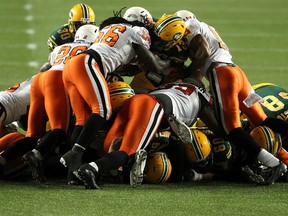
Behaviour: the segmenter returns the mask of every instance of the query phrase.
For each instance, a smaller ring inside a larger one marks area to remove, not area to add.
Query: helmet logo
[[[173,39],[175,41],[177,41],[181,39],[182,35],[182,33],[180,32],[176,32],[178,33],[174,34]]]

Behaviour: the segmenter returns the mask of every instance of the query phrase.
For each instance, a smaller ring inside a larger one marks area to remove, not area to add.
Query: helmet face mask
[[[75,33],[80,26],[87,24],[95,24],[95,16],[94,12],[91,7],[85,4],[78,4],[74,6],[73,7],[71,10],[70,9],[68,22],[69,30],[70,32],[75,34]]]
[[[182,18],[177,16],[173,14],[174,15],[164,15],[156,22],[155,27],[154,29],[157,36],[162,40],[166,42],[166,46],[164,46],[168,49],[172,47],[180,41],[184,35],[186,30],[186,25]]]

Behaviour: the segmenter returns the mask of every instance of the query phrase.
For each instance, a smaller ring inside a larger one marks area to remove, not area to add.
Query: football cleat
[[[84,183],[86,189],[99,189],[101,188],[97,185],[96,181],[97,175],[98,177],[98,172],[89,164],[83,164],[78,170],[73,172],[74,175]]]
[[[168,121],[173,131],[179,138],[183,143],[188,144],[192,144],[193,138],[191,131],[191,129],[183,122],[178,119],[172,114],[168,117]]]
[[[271,170],[269,177],[262,183],[259,184],[261,185],[270,185],[274,184],[275,181],[283,175],[287,171],[287,167],[284,163],[280,162],[280,164],[274,167],[270,168]]]
[[[45,178],[43,167],[41,162],[35,155],[32,151],[27,152],[22,158],[24,162],[24,163],[28,165],[32,173],[32,175],[33,179],[42,183],[45,183],[46,181],[46,176]]]
[[[135,188],[141,185],[143,181],[144,177],[144,171],[146,164],[147,157],[147,153],[144,149],[140,149],[135,155],[135,161],[130,171],[130,185]]]
[[[264,183],[264,178],[260,175],[256,173],[247,165],[246,165],[242,167],[241,168],[241,172],[244,178],[248,180],[248,181],[253,183],[260,184]]]
[[[74,145],[72,149],[65,154],[60,158],[60,164],[61,162],[64,166],[69,168],[72,172],[78,169],[82,164],[82,160],[83,152],[84,152],[83,148],[79,147],[75,145]]]
[[[67,177],[67,181],[68,185],[74,186],[83,185],[83,183],[80,179],[75,176],[73,172],[69,169],[68,172]]]

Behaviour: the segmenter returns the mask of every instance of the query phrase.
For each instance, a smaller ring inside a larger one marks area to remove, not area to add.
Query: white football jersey
[[[105,27],[101,29],[95,43],[89,48],[95,50],[101,57],[104,72],[106,77],[108,73],[115,71],[115,69],[121,65],[127,64],[131,62],[135,57],[135,51],[132,46],[132,42],[138,44],[142,45],[149,49],[151,43],[149,34],[148,30],[142,27],[134,26],[127,24],[114,24]]]
[[[32,77],[19,84],[12,86],[4,91],[0,91],[0,102],[3,106],[5,108],[4,113],[0,111],[0,115],[1,123],[4,125],[6,125],[19,120],[22,115],[26,115],[28,112],[29,107],[30,103],[30,90],[32,79],[36,76],[32,76]]]
[[[207,70],[211,64],[211,63],[216,62],[229,63],[233,63],[232,60],[232,56],[230,53],[228,48],[219,35],[213,27],[208,25],[207,24],[196,19],[188,19],[186,22],[187,31],[186,40],[187,38],[187,42],[189,45],[192,39],[192,38],[198,34],[200,34],[204,36],[208,43],[211,51],[211,54],[208,60],[204,64],[202,73],[207,79]]]
[[[151,92],[149,94],[155,95],[156,94],[164,94],[170,98],[172,103],[172,114],[189,126],[192,126],[193,123],[197,117],[201,107],[201,103],[198,95],[197,88],[196,86],[190,84],[184,83],[175,84],[177,83],[172,83],[170,84],[166,84],[158,89]]]
[[[92,45],[90,43],[80,42],[73,42],[71,43],[67,43],[60,46],[58,46],[50,53],[50,57],[49,61],[52,66],[49,70],[59,70],[63,71],[65,63],[71,58],[76,55],[83,51],[88,50],[86,49]]]

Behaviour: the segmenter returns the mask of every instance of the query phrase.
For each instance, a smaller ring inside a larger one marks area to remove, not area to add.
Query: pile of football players
[[[194,14],[187,10],[176,11],[172,14],[165,14],[158,19],[154,17],[144,8],[136,6],[120,10],[101,22],[96,23],[93,9],[88,4],[77,4],[70,9],[68,23],[59,27],[48,38],[49,57],[38,73],[22,83],[13,86],[0,92],[0,177],[4,180],[30,178],[44,184],[51,177],[63,178],[69,185],[83,186],[87,189],[97,189],[105,183],[114,183],[129,184],[135,188],[143,184],[155,184],[203,181],[231,181],[259,185],[271,185],[278,181],[287,182],[288,148],[288,91],[271,83],[263,83],[251,86],[241,68],[232,62],[232,57],[227,46],[213,27],[198,20]],[[204,78],[209,82],[209,88],[202,83]],[[243,81],[237,83],[239,76]]]

